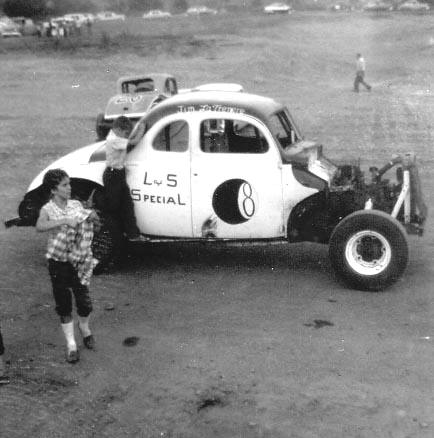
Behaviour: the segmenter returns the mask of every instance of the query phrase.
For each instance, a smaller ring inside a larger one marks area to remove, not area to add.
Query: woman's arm
[[[127,152],[129,152],[137,145],[144,135],[146,130],[146,126],[144,122],[139,121],[134,128],[128,139]]]
[[[39,232],[43,232],[51,230],[61,226],[66,225],[72,227],[76,227],[78,222],[76,218],[66,218],[58,220],[50,220],[49,216],[45,209],[41,209],[39,217],[36,224],[36,230]]]

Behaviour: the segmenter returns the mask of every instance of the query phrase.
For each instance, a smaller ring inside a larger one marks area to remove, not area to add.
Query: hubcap
[[[345,256],[348,263],[353,270],[362,275],[377,275],[386,269],[390,262],[392,255],[392,249],[387,239],[381,234],[375,231],[369,230],[363,230],[353,235],[348,241],[345,248]]]

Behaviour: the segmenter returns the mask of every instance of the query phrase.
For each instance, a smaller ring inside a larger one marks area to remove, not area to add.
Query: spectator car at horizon
[[[214,15],[218,14],[218,10],[210,8],[206,6],[195,6],[187,9],[186,14],[189,15]]]
[[[379,0],[377,1],[368,2],[363,8],[364,11],[369,12],[381,12],[392,11],[394,8],[393,4]]]
[[[330,10],[334,12],[347,12],[352,10],[352,6],[346,2],[337,2],[330,7]]]
[[[98,140],[105,139],[112,126],[114,119],[122,115],[126,116],[135,123],[153,107],[168,97],[178,93],[178,88],[176,80],[172,75],[165,73],[152,73],[148,74],[125,76],[118,79],[116,86],[117,94],[110,98],[104,113],[98,113],[96,123],[96,131]]]
[[[65,14],[63,17],[67,20],[73,20],[77,26],[78,27],[80,27],[88,22],[88,19],[92,24],[94,20],[93,14],[83,13],[68,13],[70,14]],[[91,17],[92,15],[93,19]]]
[[[84,13],[83,15],[85,16],[86,20],[87,21],[91,21],[89,22],[94,23],[96,20],[96,16],[92,13]]]
[[[125,21],[125,15],[123,14],[116,13],[112,11],[100,11],[102,12],[98,12],[95,16],[96,21],[105,21],[120,20]]]
[[[165,18],[168,18],[172,16],[170,12],[166,11],[163,11],[159,9],[152,9],[154,10],[149,10],[149,11],[143,14],[142,18],[145,19]]]
[[[417,12],[419,11],[421,12],[430,10],[430,5],[427,3],[420,2],[417,0],[408,0],[398,6],[397,9],[399,11],[413,11]]]
[[[278,14],[290,14],[292,9],[291,6],[285,3],[279,2],[275,2],[264,7],[264,13],[269,15]]]
[[[6,38],[21,37],[22,35],[18,28],[17,24],[10,18],[6,16],[2,16],[1,18],[0,16],[0,35],[2,38]]]
[[[18,17],[12,17],[13,22],[18,26],[18,31],[23,35],[36,35],[37,33],[37,27],[33,20],[30,18],[20,16]]]

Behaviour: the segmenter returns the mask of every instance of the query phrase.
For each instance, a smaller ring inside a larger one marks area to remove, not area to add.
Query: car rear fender
[[[47,166],[44,170],[39,173],[30,184],[27,190],[28,193],[42,185],[43,177],[49,169],[60,168],[64,170],[72,178],[84,179],[102,185],[102,176],[105,166],[105,160],[94,161],[90,162],[92,155],[103,147],[104,141],[86,146],[66,155]]]

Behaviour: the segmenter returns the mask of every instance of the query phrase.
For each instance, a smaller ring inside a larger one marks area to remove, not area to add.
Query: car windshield
[[[293,145],[300,139],[297,128],[289,115],[288,111],[285,109],[284,111],[280,111],[272,115],[269,119],[269,125],[274,136],[278,139],[280,144],[284,149]]]
[[[135,93],[150,92],[155,90],[154,80],[150,79],[139,79],[141,80],[136,80],[125,82],[122,83],[122,92],[125,93]]]

